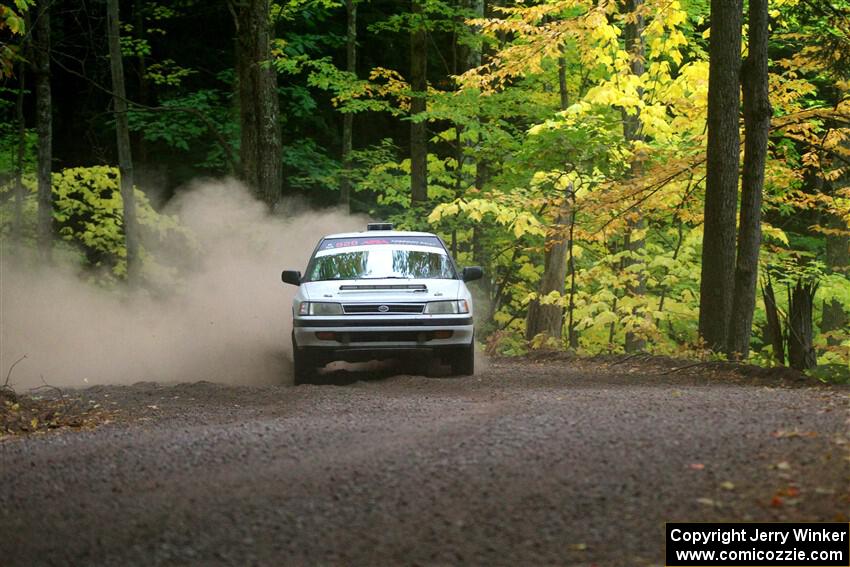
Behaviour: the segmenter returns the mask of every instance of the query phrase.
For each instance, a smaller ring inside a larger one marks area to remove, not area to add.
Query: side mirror
[[[284,270],[281,275],[281,280],[285,283],[297,286],[301,286],[301,280],[302,276],[300,271],[292,270]]]
[[[483,269],[478,266],[472,266],[466,267],[462,270],[462,278],[464,282],[467,282],[477,280],[483,277]]]

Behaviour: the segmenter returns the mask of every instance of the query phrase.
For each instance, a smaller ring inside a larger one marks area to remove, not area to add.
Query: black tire
[[[474,342],[469,345],[462,348],[452,356],[450,364],[451,366],[451,374],[454,376],[468,376],[474,374],[474,363],[475,359],[474,352]]]
[[[303,349],[298,348],[293,337],[292,343],[293,355],[293,381],[294,385],[308,384],[313,382],[316,371],[315,364],[310,355]]]

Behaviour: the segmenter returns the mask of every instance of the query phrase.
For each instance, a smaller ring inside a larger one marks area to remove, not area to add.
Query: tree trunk
[[[26,128],[24,112],[25,82],[26,69],[23,60],[18,66],[19,82],[16,103],[16,118],[18,130],[18,141],[15,170],[15,186],[13,228],[12,237],[14,242],[20,242],[23,230],[23,204],[25,196],[25,188],[22,182],[26,142]]]
[[[543,297],[554,291],[563,297],[565,290],[565,283],[567,272],[568,223],[570,219],[569,207],[565,199],[556,215],[553,226],[548,231],[544,244],[545,250],[544,271],[539,290],[539,297]],[[553,338],[560,339],[562,334],[564,309],[560,305],[546,304],[541,304],[539,300],[535,300],[530,303],[526,323],[526,339],[530,340],[539,334],[543,333]]]
[[[567,110],[569,103],[569,98],[566,80],[566,58],[562,56],[558,58],[558,74],[560,105],[561,110]]]
[[[485,276],[481,283],[480,287],[487,298],[490,309],[488,319],[491,320],[494,313],[493,307],[496,301],[494,284],[496,280],[489,273],[494,271],[490,269],[491,265],[490,246],[484,240],[485,231],[484,221],[474,224],[472,240],[472,250],[474,263],[485,267]],[[473,158],[475,162],[475,173],[474,186],[481,192],[490,180],[490,169],[487,162],[477,155]],[[468,56],[468,69],[482,65],[484,56],[483,49],[470,50]],[[485,0],[470,0],[474,7],[476,17],[484,17],[487,9]],[[477,119],[480,124],[486,124],[486,118],[479,115]],[[481,146],[481,128],[479,128],[479,137],[476,145]]]
[[[850,278],[850,237],[846,233],[848,226],[846,221],[833,215],[827,222],[828,227],[846,232],[844,234],[826,235],[826,258],[827,268],[830,273],[841,273]],[[823,304],[821,331],[825,333],[844,330],[850,323],[850,318],[839,300],[834,299]],[[835,346],[841,343],[838,337],[828,337],[828,344]]]
[[[415,118],[427,109],[426,95],[427,87],[427,32],[425,27],[422,0],[412,0],[412,13],[415,18],[411,25],[410,72],[410,78],[411,88],[414,94],[411,99],[410,111],[411,117]],[[410,139],[411,173],[411,197],[413,204],[427,202],[427,139],[426,122],[422,120],[415,120],[411,122]]]
[[[780,319],[774,291],[769,276],[762,289],[763,299],[764,299],[766,315],[765,342],[772,346],[774,360],[783,366],[785,363],[785,359],[784,340],[782,332],[781,319]]]
[[[468,183],[480,188],[477,182],[479,178],[476,155],[476,151],[480,146],[479,141],[473,140],[460,141],[465,127],[461,122],[455,122],[457,171],[456,172],[456,196],[460,198],[463,182]],[[470,45],[458,42],[458,33],[454,33],[453,38],[453,56],[451,75],[458,76],[473,68],[481,66],[482,54],[480,47],[476,45]],[[484,0],[458,0],[465,13],[470,13],[476,18],[484,17]],[[476,170],[476,174],[472,176],[463,175],[463,167],[468,164],[472,165]],[[471,35],[481,33],[476,27],[470,27],[467,33]]]
[[[711,30],[709,50],[710,70],[709,75],[707,165],[706,194],[704,214],[704,232],[701,270],[699,334],[710,349],[721,351],[726,348],[734,287],[737,191],[740,141],[738,124],[740,96],[739,83],[742,9],[740,0],[711,0]]]
[[[738,244],[733,301],[727,347],[727,356],[731,359],[744,359],[748,358],[753,316],[756,298],[761,237],[761,208],[771,111],[768,93],[768,11],[767,0],[749,0],[749,31],[748,56],[742,68],[743,106],[745,130],[745,140]]]
[[[151,105],[150,88],[149,82],[147,77],[146,62],[145,56],[142,50],[139,50],[137,55],[138,93],[138,101],[140,105],[147,106]],[[148,147],[145,139],[144,132],[138,132],[135,137],[135,141],[137,152],[136,161],[136,165],[142,169],[142,176],[144,176],[144,169],[148,161]],[[145,23],[143,11],[145,0],[134,0],[133,14],[134,18],[134,33],[139,37],[144,37]]]
[[[479,265],[488,266],[489,262],[486,246],[481,242],[483,230],[480,222],[473,225],[472,246],[473,261]],[[481,190],[488,181],[489,172],[486,163],[474,154],[472,158],[475,168],[475,177],[473,181],[475,187]],[[482,62],[483,53],[481,47],[468,47],[465,53],[465,62],[464,71],[480,66]],[[484,0],[464,0],[464,6],[472,11],[475,18],[483,18],[485,14],[486,4]],[[487,299],[492,301],[492,291],[491,278],[486,276],[479,287],[487,294]],[[480,138],[474,145],[480,147]],[[482,122],[480,116],[477,121]],[[484,270],[486,275],[488,270]]]
[[[566,250],[567,256],[567,271],[570,281],[568,305],[566,309],[568,346],[577,351],[579,338],[574,319],[575,309],[575,298],[577,287],[574,247],[575,243],[574,236],[576,216],[576,203],[574,187],[570,184],[565,202],[569,207],[569,227]],[[566,57],[558,57],[559,104],[562,111],[567,109],[569,105],[569,96],[566,79]],[[562,310],[562,318],[564,315],[564,310]]]
[[[116,126],[117,144],[120,178],[120,190],[123,203],[123,224],[126,250],[127,282],[132,288],[140,282],[141,260],[139,252],[139,234],[135,208],[134,185],[134,175],[127,112],[127,103],[122,55],[120,45],[120,25],[118,0],[107,0],[107,21],[114,110]]]
[[[350,154],[352,150],[353,130],[354,114],[346,111],[343,116],[342,151],[342,160],[344,172],[340,183],[340,205],[350,212],[351,188],[351,181],[350,177],[351,169]],[[352,74],[356,74],[357,7],[356,0],[346,0],[347,23],[346,46],[346,70]]]
[[[487,163],[477,155],[475,158],[475,187],[482,191],[489,178],[490,173]],[[484,60],[483,44],[482,46],[474,49],[469,49],[467,55],[467,63],[466,70],[480,66]],[[484,18],[487,13],[487,4],[485,0],[467,0],[476,18]],[[486,118],[479,116],[477,119],[480,124],[486,124]],[[481,132],[482,128],[479,128],[479,138],[476,146],[481,146]]]
[[[568,261],[570,280],[569,298],[567,310],[567,314],[568,318],[567,322],[568,338],[570,349],[577,350],[579,346],[579,338],[574,319],[575,307],[575,298],[577,290],[575,258],[574,248],[575,242],[574,234],[576,222],[576,205],[575,194],[573,191],[570,195],[572,212],[571,210],[568,249],[569,259]]]
[[[565,293],[566,277],[568,268],[567,255],[572,240],[566,234],[573,227],[567,228],[572,218],[569,206],[571,191],[569,191],[560,205],[552,226],[548,232],[544,242],[544,271],[539,291],[540,298],[556,290],[562,297]],[[530,302],[526,323],[526,338],[530,340],[540,333],[545,333],[552,338],[560,338],[562,334],[564,309],[557,305],[541,305],[538,299]],[[566,89],[566,71],[564,58],[559,58],[559,98],[560,110],[566,110],[568,99]]]
[[[52,111],[50,75],[50,4],[51,0],[40,0],[36,6],[37,13],[34,24],[33,61],[35,78],[37,150],[37,183],[38,187],[37,196],[38,211],[37,216],[37,237],[38,249],[43,260],[50,261],[52,252],[52,224],[53,219],[52,200],[52,181],[51,177],[52,161]]]
[[[814,299],[817,288],[817,284],[798,281],[792,292],[789,287],[788,353],[789,363],[791,367],[801,371],[815,367],[817,363],[817,358],[813,343],[813,331],[812,318]]]
[[[282,187],[282,146],[279,119],[279,106],[276,71],[271,65],[269,0],[245,0],[233,4],[237,34],[237,52],[236,63],[239,88],[241,141],[240,154],[242,179],[254,190],[257,196],[271,208],[280,200]]]
[[[823,333],[829,333],[835,331],[847,330],[848,325],[850,325],[850,318],[844,309],[842,304],[838,299],[833,299],[828,302],[824,301],[822,309],[822,319],[820,327]],[[831,346],[837,346],[841,344],[841,339],[835,336],[831,336],[827,338],[827,344]]]
[[[631,73],[639,77],[644,74],[644,45],[641,37],[644,27],[644,21],[640,10],[643,0],[625,0],[624,5],[625,12],[634,14],[634,19],[626,22],[624,38],[626,50],[629,54]],[[637,255],[644,249],[644,236],[645,220],[638,209],[636,210],[638,217],[629,220],[625,243],[625,247],[630,253]],[[630,116],[624,109],[623,114],[623,128],[625,140],[633,146],[635,142],[642,142],[644,137],[641,131],[640,116],[636,113]],[[637,352],[645,349],[646,340],[639,334],[628,330],[625,334],[625,352]],[[635,281],[627,284],[626,293],[631,296],[643,296],[646,292],[646,274],[642,271],[635,274]],[[639,159],[635,157],[630,164],[630,177],[639,177],[642,172],[642,165]],[[634,257],[627,257],[624,263],[625,268],[638,262]],[[642,89],[638,89],[638,95],[642,97]],[[633,315],[638,314],[633,310]]]
[[[480,66],[482,62],[482,52],[480,46],[476,45],[460,45],[460,50],[461,54],[459,68],[456,72],[459,74],[476,67]],[[475,18],[483,18],[485,14],[485,0],[460,0],[461,6]],[[481,33],[477,26],[471,26],[469,32],[474,34]]]

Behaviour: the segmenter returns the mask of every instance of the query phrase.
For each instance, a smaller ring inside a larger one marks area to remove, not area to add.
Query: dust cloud
[[[0,381],[4,380],[12,364],[26,354],[13,370],[10,381],[18,390],[41,385],[43,380],[52,385],[80,387],[96,384],[133,383],[139,381],[190,381],[205,380],[236,384],[266,384],[286,381],[290,358],[291,302],[295,289],[280,282],[280,270],[287,268],[303,270],[318,239],[328,233],[362,230],[367,220],[336,211],[317,212],[295,202],[285,203],[273,216],[236,181],[226,180],[195,183],[170,203],[164,212],[178,215],[182,223],[195,234],[200,251],[194,254],[160,245],[150,252],[167,261],[179,261],[183,274],[180,285],[166,293],[147,292],[128,296],[82,281],[78,266],[33,267],[32,263],[18,261],[6,249],[0,261]]]

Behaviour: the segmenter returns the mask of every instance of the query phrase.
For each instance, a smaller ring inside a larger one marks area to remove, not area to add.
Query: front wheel
[[[466,376],[474,374],[474,341],[468,345],[464,347],[452,356],[451,363],[451,372],[453,376]]]
[[[314,362],[307,352],[303,349],[298,348],[293,338],[292,344],[293,354],[293,381],[294,385],[308,384],[312,382],[316,370]]]

